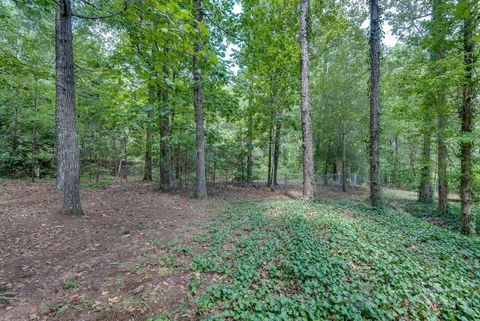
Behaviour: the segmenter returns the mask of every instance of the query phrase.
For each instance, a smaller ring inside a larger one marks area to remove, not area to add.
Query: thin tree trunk
[[[448,210],[448,196],[447,173],[447,147],[445,141],[445,129],[446,127],[445,116],[443,113],[438,116],[437,121],[437,144],[438,152],[437,150],[438,182],[438,214],[445,214]]]
[[[313,150],[312,128],[310,112],[309,91],[309,76],[308,78],[309,66],[308,37],[308,30],[309,0],[301,0],[300,31],[301,66],[301,110],[303,145],[303,196],[308,199],[312,199],[314,196],[314,173]]]
[[[38,100],[37,93],[38,79],[36,75],[35,78],[34,100],[34,118],[32,124],[32,165],[31,163],[32,168],[31,179],[33,183],[37,177],[37,148],[36,143],[37,145],[36,136],[36,128],[38,109]]]
[[[423,137],[422,158],[421,171],[420,184],[419,201],[424,202],[431,202],[433,198],[432,186],[431,169],[431,150],[432,130],[431,117],[429,114],[429,109],[428,105],[426,113],[424,120]]]
[[[201,3],[201,0],[195,0],[195,12],[194,29],[196,33],[196,43],[194,48],[193,63],[193,75],[194,83],[193,81],[194,103],[195,114],[196,132],[196,151],[197,155],[196,170],[196,193],[198,199],[203,199],[207,197],[207,191],[205,167],[205,144],[204,129],[203,106],[201,87],[201,76],[199,67],[200,53],[202,48],[200,31],[199,28],[199,24],[202,23],[203,15]]]
[[[175,176],[176,180],[180,180],[181,181],[181,160],[182,160],[181,155],[180,143],[177,147],[175,155],[176,157],[176,163]]]
[[[251,92],[250,94],[248,106],[248,118],[247,147],[247,184],[251,185],[252,184],[252,180],[253,158],[253,124],[252,97],[253,93]]]
[[[342,191],[345,192],[347,191],[346,186],[346,126],[344,121],[343,125],[342,136],[342,182]]]
[[[169,97],[168,86],[166,81],[169,75],[168,70],[166,64],[163,67],[163,74],[165,82],[162,88],[162,101],[160,113],[160,181],[160,190],[165,191],[170,190],[171,184],[170,179],[171,155],[169,137],[170,137],[169,114]]]
[[[175,180],[177,176],[176,171],[176,165],[175,167],[177,155],[176,154],[176,150],[173,146],[172,148],[171,140],[169,140],[170,156],[170,188],[173,188],[175,185]],[[174,130],[175,124],[175,110],[173,104],[169,104],[170,122],[169,138],[170,137],[171,137]],[[175,86],[172,86],[171,90],[173,98],[174,96],[175,98]],[[174,72],[172,76],[172,83],[175,83],[176,73]]]
[[[393,145],[394,149],[393,167],[392,176],[392,185],[393,187],[397,187],[398,183],[397,181],[398,177],[398,160],[399,162],[398,155],[398,135],[395,135],[394,140],[393,138],[394,147]]]
[[[436,99],[437,105],[437,162],[438,184],[438,206],[437,210],[439,214],[445,214],[448,209],[447,165],[447,147],[445,141],[446,118],[445,89],[442,82],[438,90]],[[445,26],[442,17],[442,9],[439,5],[443,3],[443,0],[439,1],[433,1],[432,14],[432,20],[434,31],[438,31],[437,25]],[[445,58],[444,39],[442,37],[436,41],[436,47],[439,47],[434,51],[433,56],[437,66]],[[437,67],[434,73],[437,76],[441,76],[444,72],[443,67]]]
[[[328,143],[326,154],[325,162],[324,173],[324,185],[327,186],[328,186],[328,166],[330,159],[330,144]]]
[[[381,35],[380,24],[380,17],[378,0],[370,0],[370,58],[371,68],[370,91],[370,176],[370,196],[372,207],[380,207],[381,199],[381,192],[379,150],[379,132],[380,78],[380,39]]]
[[[80,171],[78,141],[76,129],[75,91],[73,49],[73,39],[71,17],[71,0],[59,0],[57,4],[55,29],[56,33],[56,120],[57,142],[57,152],[59,171],[61,186],[64,192],[64,200],[61,212],[65,214],[78,215],[84,214],[80,202]]]
[[[17,151],[18,147],[18,129],[19,111],[19,107],[17,103],[16,102],[14,103],[15,107],[14,126],[13,125],[14,129],[12,134],[11,145],[12,151],[15,153]]]
[[[414,177],[414,180],[417,175],[416,156],[416,148],[414,144],[410,143],[410,141],[407,137],[407,144],[408,142],[410,146],[409,153],[409,157],[410,169],[413,175],[413,179]]]
[[[475,219],[472,210],[472,157],[473,141],[471,136],[473,131],[473,63],[474,41],[473,36],[474,30],[474,26],[472,22],[472,11],[464,21],[463,30],[463,42],[465,73],[465,79],[463,87],[463,103],[461,111],[461,129],[463,136],[461,142],[461,187],[460,191],[461,201],[461,232],[466,235],[475,235]]]
[[[277,178],[279,161],[280,143],[281,126],[281,122],[277,119],[277,121],[275,133],[274,152],[273,163],[273,186],[279,185],[278,182]]]
[[[268,171],[267,186],[271,187],[270,186],[272,185],[272,174],[271,176],[272,170],[272,150],[273,132],[273,125],[272,121],[270,125],[269,136],[269,142],[268,161]]]
[[[149,94],[148,100],[149,104],[147,112],[147,125],[146,142],[145,161],[144,174],[143,181],[152,181],[152,171],[153,167],[152,160],[152,152],[153,138],[152,125],[154,117],[154,111],[153,107],[155,100],[155,92],[154,88],[151,84],[148,89],[148,96]]]

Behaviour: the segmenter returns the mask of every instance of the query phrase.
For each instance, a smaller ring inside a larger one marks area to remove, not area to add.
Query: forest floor
[[[34,183],[18,180],[6,180],[0,183],[0,320],[142,320],[149,316],[175,311],[177,315],[184,307],[182,302],[191,278],[188,265],[195,239],[218,214],[230,206],[228,200],[236,199],[257,200],[279,200],[299,197],[301,193],[293,186],[286,196],[282,188],[273,193],[266,187],[247,188],[226,184],[217,185],[214,191],[215,196],[205,201],[198,201],[183,194],[167,194],[157,192],[155,183],[129,182],[126,188],[119,182],[115,182],[106,188],[82,190],[82,204],[87,216],[77,218],[60,216],[57,211],[61,203],[61,194],[54,189],[51,183],[42,182]],[[185,321],[192,319],[187,310],[184,316]]]
[[[230,283],[234,280],[232,263],[239,257],[228,257],[231,253],[237,251],[238,241],[252,236],[254,231],[261,226],[263,235],[269,237],[256,245],[259,249],[277,236],[262,222],[258,227],[254,224],[264,212],[276,217],[295,208],[305,210],[303,201],[295,200],[302,195],[297,186],[289,186],[287,193],[280,187],[274,192],[262,185],[249,188],[220,183],[212,192],[213,196],[204,201],[193,200],[187,193],[167,194],[157,192],[155,183],[129,182],[126,188],[116,181],[104,189],[82,189],[83,207],[87,215],[80,218],[63,217],[57,213],[62,197],[49,182],[32,183],[16,180],[7,180],[0,183],[0,321],[27,320],[197,320],[223,311],[212,299],[226,294],[210,293],[207,286]],[[366,194],[361,191],[353,191],[347,194],[323,188],[320,197],[331,202],[359,202]],[[341,215],[349,222],[359,215],[353,210],[341,209]],[[264,275],[266,266],[259,266],[255,275]],[[276,258],[268,258],[262,264],[278,263]],[[296,292],[298,285],[293,289],[289,283],[286,290]],[[409,203],[401,203],[404,209],[412,208]],[[480,258],[473,258],[475,264]],[[224,242],[225,237],[232,241]]]

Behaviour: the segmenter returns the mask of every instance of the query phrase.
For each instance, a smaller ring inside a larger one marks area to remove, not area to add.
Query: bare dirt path
[[[119,186],[113,186],[103,190],[82,190],[83,205],[87,215],[81,218],[63,217],[56,213],[62,197],[50,184],[18,181],[2,181],[0,188],[0,300],[0,320],[143,320],[147,315],[160,313],[175,306],[185,291],[188,280],[186,276],[160,264],[159,257],[168,253],[168,242],[192,240],[213,217],[220,206],[218,201],[199,201],[179,195],[162,194],[155,191],[153,184],[138,182],[129,184],[126,190]]]

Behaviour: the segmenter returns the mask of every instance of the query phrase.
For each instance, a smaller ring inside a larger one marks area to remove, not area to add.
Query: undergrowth
[[[395,202],[405,211],[416,217],[418,217],[445,228],[457,231],[460,229],[460,218],[461,206],[459,202],[449,202],[449,207],[447,213],[440,215],[437,212],[437,203],[436,201],[425,203],[420,202],[416,200],[406,199],[396,199]],[[480,212],[478,206],[473,206],[472,210],[473,214],[476,218],[476,230],[480,232]]]
[[[238,202],[199,240],[207,249],[194,257],[191,267],[196,276],[189,287],[198,314],[209,320],[233,319],[238,320],[480,320],[480,238],[465,238],[458,234],[429,224],[408,214],[391,210],[376,212],[363,204],[350,202],[308,203],[300,201],[257,203]]]

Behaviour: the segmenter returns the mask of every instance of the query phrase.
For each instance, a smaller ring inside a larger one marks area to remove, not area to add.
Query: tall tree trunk
[[[273,135],[273,122],[270,123],[269,137],[269,141],[268,160],[268,171],[267,186],[271,186],[272,184],[272,155]]]
[[[170,188],[174,187],[174,181],[177,177],[176,170],[176,159],[179,157],[176,153],[177,149],[175,149],[172,145],[171,141],[169,141],[170,155],[171,153],[170,160]],[[169,105],[170,121],[170,130],[169,137],[171,137],[174,131],[175,127],[175,109],[172,103]],[[175,86],[172,86],[171,90],[173,98],[176,94],[175,91]],[[172,79],[172,83],[174,83],[176,78],[176,74],[177,73],[173,72]]]
[[[432,131],[431,116],[429,113],[430,108],[427,106],[425,107],[427,108],[424,120],[422,153],[421,168],[419,199],[420,202],[431,202],[433,198],[431,170],[431,149]]]
[[[312,199],[314,196],[314,173],[313,150],[312,128],[310,112],[309,91],[309,79],[308,75],[309,71],[308,33],[309,0],[301,0],[300,31],[301,66],[301,116],[302,124],[303,146],[303,196],[308,199]]]
[[[148,100],[149,104],[147,112],[147,125],[146,142],[145,161],[144,174],[143,181],[152,181],[152,170],[153,166],[152,161],[152,155],[153,135],[152,128],[154,112],[153,106],[155,102],[155,90],[153,85],[150,85],[148,89],[148,96],[149,94]]]
[[[34,182],[38,175],[37,174],[38,170],[37,169],[37,149],[36,128],[38,109],[38,87],[37,89],[38,83],[38,78],[36,75],[35,77],[34,101],[34,118],[32,122],[32,148],[31,171],[32,169],[31,178],[32,182]]]
[[[437,210],[439,214],[445,214],[448,209],[448,198],[447,175],[447,147],[445,142],[446,116],[445,92],[445,88],[442,81],[436,94],[437,112],[437,162],[438,184],[438,206]],[[440,5],[445,1],[442,0],[433,1],[432,12],[433,31],[440,34],[440,38],[436,40],[436,48],[433,53],[433,59],[436,66],[434,73],[437,77],[443,75],[445,71],[441,64],[445,56],[444,39],[443,34],[437,31],[441,28],[444,28],[445,23]]]
[[[394,146],[394,151],[393,156],[394,154],[393,162],[392,181],[392,185],[393,187],[397,187],[398,181],[397,183],[398,177],[398,161],[399,163],[398,154],[398,135],[395,135],[393,140]]]
[[[346,167],[346,125],[344,121],[342,131],[342,177],[342,191],[345,192],[347,191],[346,186],[346,172],[347,174]]]
[[[447,147],[445,141],[445,132],[446,124],[445,119],[445,115],[442,111],[442,113],[438,115],[437,122],[437,151],[438,191],[438,210],[437,208],[439,214],[445,214],[448,209],[448,196],[447,173]]]
[[[324,185],[327,186],[328,184],[328,166],[330,159],[330,144],[329,142],[327,147],[325,160],[324,175]]]
[[[175,172],[175,179],[180,181],[181,183],[181,173],[182,161],[181,163],[182,158],[180,145],[181,144],[177,145],[175,156],[176,156],[175,161],[176,159]],[[179,184],[179,185],[181,189],[181,184]]]
[[[474,34],[473,13],[470,9],[470,15],[464,20],[463,27],[463,42],[465,73],[465,78],[463,88],[463,102],[461,112],[461,129],[463,136],[461,142],[461,187],[460,191],[461,201],[461,232],[466,235],[475,235],[475,219],[472,210],[472,158],[473,140],[472,136],[473,128],[473,65],[474,40],[473,35]]]
[[[204,129],[203,106],[201,87],[201,76],[199,67],[200,53],[202,48],[200,31],[199,28],[199,24],[202,23],[203,15],[201,3],[201,0],[195,0],[195,12],[194,29],[196,33],[196,43],[194,48],[193,63],[193,79],[194,105],[196,129],[196,152],[197,156],[196,169],[196,193],[198,199],[203,199],[207,197],[207,191],[205,167],[205,144]]]
[[[273,186],[279,185],[277,180],[278,168],[279,160],[280,144],[281,123],[277,118],[277,121],[275,133],[274,151],[273,172]]]
[[[162,87],[162,101],[160,113],[160,181],[160,190],[165,191],[170,190],[171,184],[170,180],[171,154],[169,138],[170,137],[169,114],[169,95],[167,81],[169,75],[168,70],[166,64],[163,67],[164,84]]]
[[[73,39],[71,17],[71,0],[58,0],[56,11],[56,21],[55,25],[56,37],[56,120],[57,142],[57,152],[60,180],[64,195],[63,209],[60,211],[65,214],[82,215],[83,213],[80,202],[80,171],[78,141],[76,129],[76,111],[73,50]]]
[[[247,138],[247,184],[251,185],[252,184],[253,154],[253,113],[252,109],[253,107],[252,102],[252,98],[253,92],[250,93],[250,94],[248,106],[248,118],[247,123],[248,121]]]
[[[380,12],[378,0],[370,0],[370,58],[371,68],[370,91],[370,157],[370,196],[372,207],[379,207],[381,202],[381,193],[379,149],[379,131],[380,79],[380,39],[381,35],[380,24]]]
[[[416,156],[417,150],[414,144],[410,143],[410,139],[406,138],[407,139],[407,143],[410,145],[409,152],[409,159],[410,171],[412,172],[414,181],[417,175]]]
[[[14,102],[15,110],[14,122],[12,135],[11,142],[11,146],[12,152],[16,152],[18,148],[18,128],[19,112],[19,108],[18,103]]]

